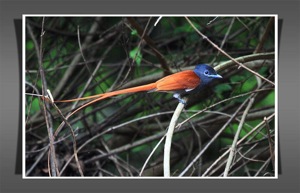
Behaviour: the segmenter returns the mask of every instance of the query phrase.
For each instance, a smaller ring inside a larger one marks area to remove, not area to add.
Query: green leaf
[[[135,30],[135,29],[131,31],[131,35],[136,36],[138,35],[137,30]]]
[[[215,86],[215,92],[220,93],[221,93],[232,90],[232,88],[229,84],[225,83],[221,84],[219,84]]]
[[[231,76],[230,79],[231,82],[234,83],[243,81],[245,78],[244,76],[240,75],[233,75],[235,76]]]
[[[180,27],[177,27],[174,32],[175,32],[175,34],[186,32],[193,33],[195,32],[195,29],[189,24],[187,24]],[[199,29],[200,29],[200,25],[196,23],[193,23],[196,28]]]
[[[148,149],[150,147],[147,145],[142,145],[132,148],[131,152],[132,150],[132,153],[137,153],[143,151],[144,149]]]
[[[34,45],[32,41],[30,40],[26,42],[26,50],[32,50],[34,47]]]
[[[247,79],[247,80],[243,85],[241,91],[244,92],[248,92],[252,90],[253,90],[253,89],[256,85],[257,84],[257,80],[256,80],[255,76],[251,76],[251,77]]]
[[[216,94],[219,98],[222,98],[224,94],[222,94],[228,91],[231,91],[232,89],[231,85],[230,85],[226,83],[222,83],[224,84],[219,84],[215,86],[214,90]]]
[[[34,114],[36,112],[40,111],[40,109],[39,100],[36,98],[32,101],[31,106],[31,113]],[[28,112],[28,109],[25,111]]]
[[[264,106],[275,105],[275,91],[272,92],[266,96],[263,100],[259,101],[256,105],[258,107]]]
[[[133,50],[131,50],[129,54],[130,58],[132,58],[139,66],[141,63],[142,59],[142,55],[139,47],[134,48]]]

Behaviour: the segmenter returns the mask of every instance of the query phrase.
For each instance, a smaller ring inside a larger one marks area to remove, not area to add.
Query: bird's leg
[[[186,105],[186,100],[185,100],[182,98],[181,98],[180,94],[176,93],[174,93],[173,96],[174,98],[178,99],[179,102],[185,105]]]

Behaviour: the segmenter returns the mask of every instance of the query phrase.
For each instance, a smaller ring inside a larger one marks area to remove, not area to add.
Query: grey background
[[[300,52],[299,21],[300,3],[296,0],[284,0],[276,1],[272,0],[233,1],[211,0],[203,1],[187,0],[183,1],[171,0],[133,0],[129,1],[119,0],[93,0],[79,1],[57,0],[21,1],[11,0],[5,1],[0,0],[0,81],[1,85],[0,92],[0,147],[1,151],[0,166],[0,192],[66,192],[67,190],[75,192],[91,191],[96,192],[179,192],[300,192],[299,151],[299,128],[299,89],[300,77],[299,79],[300,63],[299,58]],[[127,180],[23,180],[21,175],[14,174],[19,169],[16,161],[21,162],[21,152],[17,152],[17,143],[20,138],[19,132],[21,116],[20,81],[20,67],[14,19],[22,19],[22,14],[47,14],[45,13],[78,14],[149,14],[154,13],[185,14],[278,14],[283,21],[280,44],[279,61],[279,131],[281,166],[281,173],[278,180],[213,180],[209,179],[175,180],[143,180],[137,179]]]

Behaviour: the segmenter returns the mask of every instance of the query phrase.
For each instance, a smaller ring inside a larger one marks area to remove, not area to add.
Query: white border
[[[106,14],[44,14],[23,14],[22,17],[22,81],[22,118],[22,130],[23,128],[22,137],[22,178],[25,179],[100,179],[98,180],[107,179],[195,179],[232,179],[278,179],[278,133],[279,135],[278,128],[278,15],[276,14],[218,14],[207,14],[203,15],[195,14],[142,14],[112,14],[114,15]],[[111,17],[133,16],[138,17],[151,17],[149,16],[160,17],[156,19],[163,19],[163,17],[182,17],[186,16],[193,17],[218,17],[216,16],[225,17],[276,17],[274,22],[275,26],[275,89],[275,118],[274,116],[275,124],[275,162],[275,176],[273,177],[215,177],[171,177],[167,178],[163,177],[37,177],[25,176],[26,172],[25,167],[26,160],[25,159],[25,111],[25,64],[25,52],[26,44],[25,40],[26,26],[26,17],[42,17],[40,16],[49,17],[104,17],[102,16]]]

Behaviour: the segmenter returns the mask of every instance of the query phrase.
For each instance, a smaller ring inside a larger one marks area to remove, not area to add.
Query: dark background
[[[13,1],[1,1],[0,7],[1,11],[1,72],[1,96],[0,100],[1,104],[1,168],[0,172],[1,178],[0,186],[2,192],[13,192],[20,191],[24,192],[57,191],[63,191],[67,188],[74,191],[111,191],[124,190],[141,192],[143,190],[162,192],[202,191],[209,192],[227,191],[234,192],[299,192],[299,120],[299,102],[296,101],[299,97],[299,1],[293,1],[217,1],[204,1],[200,2],[190,1],[130,1],[96,1]],[[170,180],[138,180],[113,180],[87,180],[74,182],[70,180],[45,180],[41,181],[29,180],[23,180],[21,175],[16,175],[17,165],[16,160],[21,161],[21,152],[17,152],[17,140],[21,140],[19,131],[21,117],[20,92],[20,70],[14,19],[21,19],[22,14],[41,13],[84,14],[88,13],[93,14],[149,14],[153,13],[186,14],[264,14],[278,14],[283,21],[282,36],[280,40],[279,59],[279,135],[281,163],[282,170],[278,180]]]

